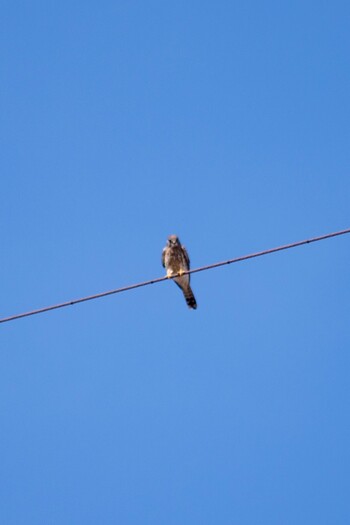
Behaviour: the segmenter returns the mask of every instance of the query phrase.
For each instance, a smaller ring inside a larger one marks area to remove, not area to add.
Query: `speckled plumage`
[[[173,280],[182,290],[187,303],[190,308],[195,309],[197,308],[197,304],[194,295],[190,286],[190,275],[188,274],[182,275],[182,273],[188,271],[190,268],[190,260],[187,251],[184,246],[182,246],[177,236],[175,235],[170,235],[167,240],[167,244],[163,250],[162,255],[162,264],[166,269],[168,278],[177,275]]]

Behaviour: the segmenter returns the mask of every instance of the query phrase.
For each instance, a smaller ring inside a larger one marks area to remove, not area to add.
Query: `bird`
[[[182,289],[187,305],[192,309],[197,309],[197,303],[190,285],[190,275],[183,273],[190,270],[190,260],[186,248],[181,244],[177,235],[170,235],[167,240],[167,243],[162,252],[162,265],[166,270],[168,279],[175,276],[173,280]]]

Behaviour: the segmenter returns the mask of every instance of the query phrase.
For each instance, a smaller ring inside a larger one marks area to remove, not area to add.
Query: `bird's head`
[[[175,235],[170,235],[167,242],[169,247],[174,246],[179,244],[179,240],[177,236]]]

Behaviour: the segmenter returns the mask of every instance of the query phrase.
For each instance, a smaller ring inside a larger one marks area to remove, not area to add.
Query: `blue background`
[[[2,2],[0,29],[1,69],[1,208],[1,317],[162,276],[161,251],[169,234],[178,233],[196,267],[349,227],[350,13],[349,2],[205,1],[12,1]],[[0,522],[6,524],[285,524],[344,524],[350,522],[349,385],[350,358],[349,235],[191,276],[199,310],[189,311],[179,289],[170,281],[0,326]]]

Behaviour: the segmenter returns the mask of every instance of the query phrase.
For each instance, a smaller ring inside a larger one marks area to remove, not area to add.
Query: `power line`
[[[96,294],[72,300],[46,307],[14,315],[0,319],[0,323],[3,323],[34,315],[69,306],[123,292],[168,280],[168,276],[163,276],[163,277],[138,283]],[[235,263],[281,251],[316,242],[345,234],[350,233],[350,228],[344,230],[335,232],[312,238],[288,244],[235,258],[201,267],[184,272],[184,274],[189,274],[204,271],[226,265]],[[173,279],[176,275],[170,278]]]

